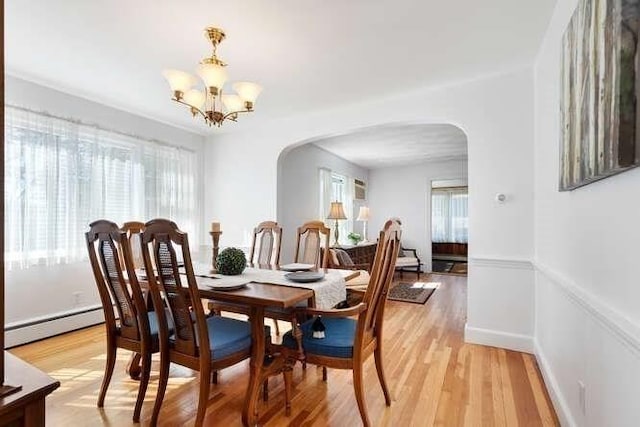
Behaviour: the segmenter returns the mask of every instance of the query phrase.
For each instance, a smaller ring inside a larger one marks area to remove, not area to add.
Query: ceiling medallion
[[[161,73],[167,80],[173,93],[172,100],[189,107],[193,116],[201,115],[209,126],[214,125],[220,127],[225,120],[237,121],[239,113],[252,112],[255,101],[262,90],[259,85],[249,82],[236,82],[232,86],[236,94],[223,94],[223,87],[227,79],[226,64],[217,57],[217,47],[225,39],[226,35],[222,29],[207,26],[205,30],[205,36],[211,43],[213,48],[212,55],[203,59],[195,71],[204,83],[205,88],[204,92],[193,87],[198,83],[196,77],[183,71],[172,69],[165,70]]]

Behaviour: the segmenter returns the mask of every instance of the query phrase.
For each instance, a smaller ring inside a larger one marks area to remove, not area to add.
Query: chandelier
[[[249,82],[236,82],[232,86],[236,93],[232,94],[223,93],[223,87],[227,79],[226,64],[217,57],[217,47],[225,39],[226,35],[222,29],[207,26],[205,30],[205,36],[211,43],[213,48],[211,56],[203,59],[197,67],[196,72],[203,82],[205,88],[204,92],[193,87],[197,85],[197,80],[193,75],[179,70],[171,69],[164,70],[162,73],[170,85],[173,94],[172,100],[181,104],[188,106],[193,117],[201,115],[209,126],[215,125],[220,127],[225,120],[237,121],[239,113],[252,112],[256,100],[262,89],[259,85]]]

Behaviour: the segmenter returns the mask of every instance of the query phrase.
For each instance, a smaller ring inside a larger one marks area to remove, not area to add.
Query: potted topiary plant
[[[362,236],[359,234],[354,232],[350,232],[347,237],[351,241],[353,245],[357,245],[362,239]]]
[[[217,272],[223,275],[238,275],[242,273],[246,266],[246,258],[245,254],[241,249],[230,247],[221,251],[217,258]]]

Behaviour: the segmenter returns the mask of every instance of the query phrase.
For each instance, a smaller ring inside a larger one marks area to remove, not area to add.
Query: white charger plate
[[[247,282],[242,284],[226,285],[222,284],[216,285],[209,285],[208,287],[213,290],[220,291],[231,291],[241,289],[247,286]]]
[[[280,270],[290,272],[307,271],[311,270],[316,267],[315,266],[314,264],[294,263],[290,263],[292,264],[288,264],[280,266]]]
[[[295,272],[291,272],[284,275],[287,279],[294,282],[303,283],[307,283],[316,282],[324,279],[324,271],[297,271]]]

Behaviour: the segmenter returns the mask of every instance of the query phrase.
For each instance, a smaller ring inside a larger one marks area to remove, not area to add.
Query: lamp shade
[[[218,64],[208,63],[199,64],[196,71],[197,73],[203,81],[206,87],[209,88],[214,87],[221,90],[223,86],[227,79],[227,73],[224,66]]]
[[[241,98],[237,95],[233,94],[224,94],[220,97],[228,113],[236,112],[245,110],[244,103]]]
[[[348,219],[347,218],[344,212],[342,203],[340,202],[331,202],[331,205],[329,213],[327,217],[327,219],[338,220]]]
[[[262,91],[262,87],[257,84],[250,82],[238,82],[233,84],[233,88],[238,94],[243,101],[248,102],[254,103]]]
[[[190,89],[184,93],[183,100],[189,105],[198,109],[202,109],[201,108],[205,102],[206,98],[204,93],[196,89]]]
[[[179,70],[171,69],[167,69],[162,72],[163,75],[168,82],[173,92],[179,91],[183,93],[187,91],[196,84],[196,78],[190,74]]]
[[[358,216],[356,220],[359,221],[365,221],[365,222],[369,220],[370,216],[369,208],[365,206],[363,206],[359,208],[359,212]]]

